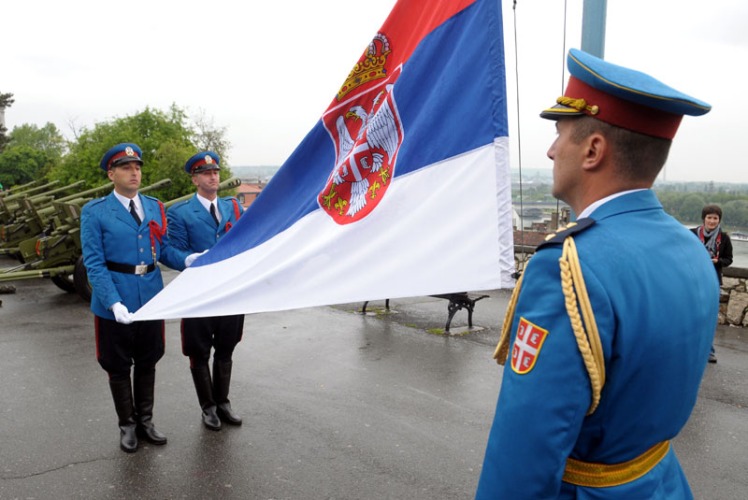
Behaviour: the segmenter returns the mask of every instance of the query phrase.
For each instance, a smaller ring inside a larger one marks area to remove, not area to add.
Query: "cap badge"
[[[210,155],[206,155],[204,159],[206,164],[212,164],[213,162],[213,160],[211,156]]]

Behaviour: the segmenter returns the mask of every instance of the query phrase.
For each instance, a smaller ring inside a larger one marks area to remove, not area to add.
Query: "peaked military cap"
[[[612,125],[643,134],[666,139],[673,138],[684,115],[699,116],[710,111],[711,105],[680,92],[644,73],[616,65],[576,49],[570,49],[567,60],[570,77],[564,96],[558,98],[556,105],[543,111],[540,116],[544,118],[555,120],[565,117],[587,115]]]
[[[121,164],[133,161],[143,164],[142,157],[142,151],[135,143],[121,143],[114,146],[107,151],[100,162],[100,167],[106,171]]]
[[[211,170],[220,170],[220,160],[218,155],[211,151],[203,151],[192,156],[185,164],[185,170],[189,175]]]

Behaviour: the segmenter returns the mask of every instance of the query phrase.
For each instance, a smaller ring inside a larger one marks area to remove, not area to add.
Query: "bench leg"
[[[460,304],[450,301],[448,307],[448,317],[445,328],[445,332],[448,333],[450,332],[450,328],[451,322],[453,318],[457,311],[459,311],[462,307]]]
[[[365,301],[362,307],[362,314],[366,315],[366,311],[368,304],[369,301]],[[386,300],[385,308],[388,313],[390,310],[390,299],[386,299]]]

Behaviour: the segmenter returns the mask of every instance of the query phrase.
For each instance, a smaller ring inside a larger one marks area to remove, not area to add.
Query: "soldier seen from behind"
[[[502,364],[507,360],[477,492],[478,499],[602,498],[615,499],[692,499],[691,491],[670,443],[685,425],[694,407],[716,325],[719,289],[712,264],[704,257],[703,247],[684,226],[666,213],[651,187],[663,166],[683,115],[707,114],[711,106],[684,94],[647,75],[572,49],[567,58],[570,76],[565,94],[540,116],[555,121],[556,137],[547,154],[553,162],[553,196],[568,203],[579,219],[538,248],[515,287],[495,357]]]

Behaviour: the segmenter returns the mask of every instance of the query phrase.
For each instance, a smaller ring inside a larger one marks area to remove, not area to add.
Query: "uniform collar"
[[[621,196],[632,193],[641,191],[645,191],[648,189],[634,189],[615,193],[597,201],[593,203],[583,210],[577,217],[578,219],[588,217],[590,217],[596,209],[610,201]]]

